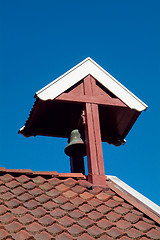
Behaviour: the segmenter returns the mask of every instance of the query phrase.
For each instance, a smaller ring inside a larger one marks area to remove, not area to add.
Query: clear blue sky
[[[106,174],[115,175],[156,203],[160,205],[160,113],[159,108],[160,102],[159,98],[160,84],[160,1],[137,0],[131,1],[126,0],[118,1],[102,0],[98,1],[90,0],[73,1],[35,0],[0,0],[0,7],[0,131],[0,166],[10,169],[21,169],[44,170],[66,172],[70,171],[68,158],[64,153],[64,149],[67,143],[67,139],[60,139],[45,137],[26,138],[16,133],[23,126],[33,105],[35,92],[68,70],[87,57],[91,57],[99,64],[149,106],[148,110],[141,114],[136,123],[126,138],[127,142],[125,146],[117,148],[106,143],[103,144],[104,161]]]

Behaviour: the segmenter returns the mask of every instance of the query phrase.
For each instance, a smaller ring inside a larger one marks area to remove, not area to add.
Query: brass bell
[[[71,132],[69,140],[69,144],[66,146],[65,150],[65,154],[71,157],[81,156],[85,156],[86,154],[86,150],[84,141],[81,138],[81,136],[78,129],[76,129]]]

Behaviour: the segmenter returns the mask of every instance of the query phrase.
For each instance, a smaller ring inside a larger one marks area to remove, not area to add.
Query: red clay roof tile
[[[63,227],[60,225],[56,223],[52,224],[51,226],[47,227],[46,228],[48,232],[54,235],[58,234],[58,235],[64,231],[65,230],[64,227]]]
[[[12,213],[10,212],[6,212],[5,214],[1,215],[0,216],[0,222],[3,224],[8,224],[12,222],[13,220],[17,220],[16,219]]]
[[[89,234],[85,233],[80,236],[76,238],[78,239],[76,240],[94,240],[96,238],[91,237]]]
[[[91,206],[86,203],[84,204],[80,206],[79,205],[79,209],[85,213],[87,213],[93,210],[95,208]]]
[[[20,186],[11,190],[11,194],[12,192],[13,194],[18,196],[21,195],[21,194],[26,192],[26,189],[25,189]]]
[[[2,205],[0,205],[0,215],[1,215],[7,212],[8,210],[8,208],[6,206]]]
[[[38,219],[38,222],[43,226],[48,226],[52,225],[55,221],[55,219],[53,217],[46,215]]]
[[[104,216],[100,213],[94,210],[92,211],[88,214],[88,216],[89,218],[96,221]]]
[[[102,219],[97,222],[97,226],[98,226],[103,229],[106,230],[104,229],[108,229],[112,227],[112,223],[106,219],[104,218]]]
[[[3,185],[3,186],[0,187],[0,194],[2,194],[10,190],[9,188]]]
[[[57,236],[56,239],[57,240],[70,240],[74,239],[72,236],[65,232],[63,232],[63,233]]]
[[[14,198],[15,199],[12,199],[8,201],[5,202],[7,203],[5,203],[7,207],[13,209],[11,208],[15,208],[21,205],[22,203],[18,200]]]
[[[79,225],[85,228],[87,228],[95,223],[93,222],[95,221],[93,221],[87,217],[83,217],[85,218],[80,219],[78,222]]]
[[[21,202],[25,202],[29,200],[33,199],[33,196],[28,193],[23,193],[25,194],[21,194],[21,195],[17,197]]]
[[[25,175],[20,175],[20,176],[16,178],[17,181],[21,183],[24,183],[29,181],[31,179]]]
[[[70,217],[74,219],[78,219],[84,216],[83,212],[78,210],[73,210],[75,211],[70,211],[72,212],[68,213]]]
[[[72,188],[74,185],[75,187],[76,182],[77,181],[72,178],[68,178],[64,180],[64,184],[69,187]]]
[[[120,220],[119,221],[115,223],[118,228],[122,230],[126,230],[131,228],[131,226],[132,226],[130,222],[125,221],[125,220],[122,219]]]
[[[95,225],[93,226],[88,228],[87,230],[88,234],[89,234],[93,237],[97,237],[95,238],[100,237],[100,234],[101,236],[104,232],[104,231]]]
[[[112,229],[107,230],[107,233],[110,237],[115,238],[120,238],[120,236],[124,235],[124,232],[119,229],[115,227],[110,228]]]
[[[96,208],[97,210],[98,211],[103,214],[105,214],[111,211],[113,209],[109,207],[108,207],[103,204],[101,205]]]
[[[30,233],[32,234],[39,233],[43,230],[43,228],[39,223],[35,222],[32,223],[26,226],[26,230]]]
[[[110,212],[106,214],[107,219],[113,222],[114,222],[118,221],[121,217],[121,215],[114,212]]]
[[[43,194],[39,196],[34,199],[40,203],[45,203],[49,201],[50,199],[50,197],[46,196],[48,195]]]
[[[73,224],[73,225],[67,228],[67,230],[71,235],[75,237],[83,233],[84,233],[84,228],[81,227],[76,224]]]
[[[153,239],[160,239],[160,231],[158,231],[155,229],[151,229],[147,234],[146,232],[147,237],[149,237]]]
[[[94,197],[95,198],[90,199],[88,202],[91,206],[96,207],[100,205],[101,204],[103,203],[98,199]]]
[[[57,206],[58,208],[58,204],[54,202],[51,200],[47,201],[49,202],[43,203],[43,207],[47,210],[51,210],[56,208]]]
[[[52,216],[56,218],[60,218],[64,216],[65,215],[65,211],[61,210],[63,209],[56,208],[50,212],[51,216]]]
[[[37,172],[27,171],[25,176],[25,170],[9,171],[9,175],[5,169],[1,169],[0,184],[0,239],[7,240],[20,240],[29,240],[33,239],[37,240],[60,239],[58,240],[73,239],[85,240],[97,239],[101,240],[118,239],[151,239],[160,239],[160,229],[157,223],[152,219],[136,208],[124,198],[117,193],[110,186],[105,189],[98,187],[93,188],[92,185],[83,179],[79,180],[83,175],[70,174],[60,174],[53,172]]]
[[[140,218],[140,217],[130,212],[128,214],[124,216],[124,218],[127,222],[128,221],[132,223],[136,223]]]
[[[62,226],[67,227],[71,226],[74,222],[75,224],[75,220],[74,220],[71,218],[67,216],[65,216],[57,220]]]
[[[49,240],[53,239],[53,236],[47,232],[45,231],[40,232],[42,233],[37,234],[34,236],[35,240]]]
[[[72,203],[68,202],[62,205],[61,206],[62,209],[66,211],[70,211],[76,208]]]
[[[25,226],[26,225],[33,222],[35,219],[32,215],[28,214],[26,214],[23,216],[17,217],[18,221]]]
[[[14,221],[10,223],[6,225],[5,224],[5,229],[10,233],[15,233],[19,231],[23,228],[23,225],[17,222],[18,221]]]
[[[14,234],[13,235],[14,239],[17,240],[22,239],[20,240],[25,240],[32,239],[32,237],[29,233],[24,230],[20,230],[20,231]]]
[[[69,199],[73,198],[78,195],[76,194],[78,193],[76,193],[71,190],[69,190],[65,192],[64,191],[63,196],[64,196]]]
[[[134,228],[131,228],[131,229],[127,231],[127,235],[132,238],[135,239],[140,238],[138,237],[143,236],[143,233],[139,231]]]

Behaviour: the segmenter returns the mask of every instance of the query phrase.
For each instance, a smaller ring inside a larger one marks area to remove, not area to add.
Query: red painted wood
[[[90,181],[93,185],[102,186],[106,186],[106,183],[104,169],[103,156],[101,140],[100,124],[99,119],[98,105],[96,104],[90,103],[86,103],[85,106],[86,123],[85,126],[86,146],[87,155],[88,169],[88,181]],[[95,81],[91,76],[87,76],[84,80],[84,91],[87,96],[93,96],[95,89]]]
[[[107,95],[105,96],[95,96],[77,95],[65,93],[63,93],[55,99],[55,100],[71,102],[84,103],[93,103],[101,105],[111,106],[128,107],[125,104],[118,99],[111,98],[111,97]]]

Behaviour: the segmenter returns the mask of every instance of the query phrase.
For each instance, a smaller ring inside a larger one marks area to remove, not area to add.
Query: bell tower
[[[48,136],[69,138],[69,144],[65,147],[65,152],[70,158],[71,168],[71,172],[81,172],[85,174],[83,157],[87,154],[88,174],[88,181],[92,183],[95,186],[101,186],[105,187],[106,181],[102,148],[102,141],[118,146],[122,145],[126,142],[125,138],[142,111],[146,110],[147,105],[144,103],[95,62],[91,58],[87,58],[63,75],[36,93],[35,96],[36,100],[25,126],[20,129],[18,132],[27,137],[39,135]]]

